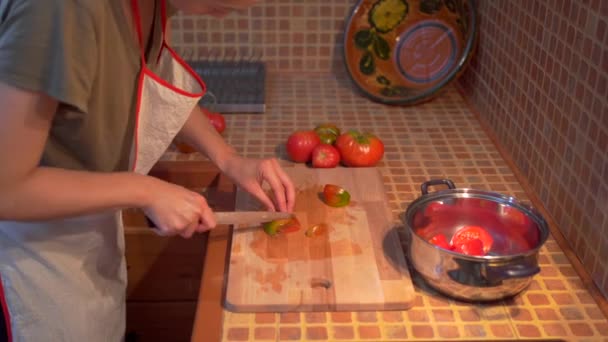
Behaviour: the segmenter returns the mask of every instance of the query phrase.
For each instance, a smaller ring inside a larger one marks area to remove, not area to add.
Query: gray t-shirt
[[[133,30],[134,24],[129,8],[131,1],[123,0],[0,0],[0,81],[23,89],[45,93],[60,102],[41,161],[42,165],[74,169],[109,172],[127,170],[133,138],[134,115],[138,75],[141,67],[138,42]],[[153,32],[147,53],[148,57],[158,55],[162,39],[160,20],[160,0],[157,0]],[[10,114],[10,108],[2,114]]]

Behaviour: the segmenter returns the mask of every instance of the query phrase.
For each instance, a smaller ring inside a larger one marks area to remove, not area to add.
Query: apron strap
[[[162,36],[163,44],[166,44],[166,38],[165,40],[166,32],[167,15],[166,0],[161,0],[161,18]]]
[[[140,56],[142,61],[142,65],[146,65],[145,51],[141,21],[141,17],[139,9],[138,0],[132,0],[131,3],[132,7],[133,17],[136,29],[139,44]],[[166,44],[165,36],[167,17],[166,0],[160,0],[161,6],[161,16],[162,38],[162,43],[164,47]]]

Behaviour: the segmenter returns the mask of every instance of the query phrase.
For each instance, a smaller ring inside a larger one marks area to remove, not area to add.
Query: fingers
[[[273,192],[276,204],[277,204],[280,211],[286,211],[285,189],[278,174],[277,169],[278,165],[274,159],[268,159],[263,161],[261,166],[262,170],[263,180],[267,182],[270,186]]]
[[[284,211],[292,212],[294,208],[295,202],[295,188],[292,181],[289,177],[284,171],[276,159],[272,159],[273,164],[274,162],[276,172],[278,177],[282,184],[284,188],[285,197],[286,201],[286,207]]]
[[[281,167],[275,157],[264,161],[265,172],[263,174],[265,175],[264,179],[270,186],[273,192],[275,200],[278,206],[280,211],[292,211],[294,206],[295,198],[295,190],[293,184],[290,179]]]
[[[272,211],[276,211],[275,206],[273,202],[267,195],[260,186],[256,184],[256,186],[252,188],[246,189],[265,206],[267,210]]]
[[[215,216],[213,212],[209,207],[205,205],[200,216],[200,219],[198,223],[196,231],[199,232],[203,232],[207,231],[216,227],[217,223]]]
[[[199,225],[199,223],[197,219],[196,221],[190,222],[186,227],[181,229],[179,235],[184,238],[188,239],[192,237],[192,235],[196,232]]]
[[[194,192],[186,193],[181,201],[172,202],[172,208],[165,214],[161,214],[159,218],[154,220],[156,225],[155,232],[161,236],[174,236],[178,235],[187,239],[192,237],[195,233],[207,231],[215,227],[216,223],[215,217],[211,209],[208,205],[205,198],[199,194]],[[170,207],[168,205],[165,209]]]

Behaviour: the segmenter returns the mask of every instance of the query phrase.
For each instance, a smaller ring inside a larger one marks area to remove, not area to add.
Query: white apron
[[[107,342],[123,340],[125,332],[126,266],[124,254],[124,234],[120,211],[108,211],[86,216],[41,222],[0,222],[0,309],[9,320],[8,329],[9,340],[32,342],[42,341]],[[142,65],[138,86],[138,96],[132,160],[132,170],[137,173],[146,174],[166,150],[205,91],[204,84],[192,69],[188,67],[166,43],[163,36],[163,43],[157,62],[156,74],[146,67],[139,13],[136,0],[131,0],[140,46]],[[162,15],[163,35],[165,31],[166,13],[164,1],[162,1]]]

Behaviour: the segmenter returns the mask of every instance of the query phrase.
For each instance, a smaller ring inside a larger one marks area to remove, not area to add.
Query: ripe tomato
[[[384,151],[384,144],[379,138],[369,133],[362,133],[355,130],[351,130],[340,135],[336,140],[335,145],[339,151],[344,165],[349,166],[360,167],[373,166],[383,157]]]
[[[225,118],[224,117],[221,113],[213,112],[210,110],[204,107],[200,106],[201,111],[205,114],[210,121],[211,123],[214,127],[220,134],[225,130],[226,126]]]
[[[323,123],[325,124],[320,124],[315,127],[314,129],[317,134],[331,134],[337,136],[339,136],[341,132],[339,128],[335,124],[331,123]]]
[[[431,217],[443,211],[446,207],[442,202],[438,201],[434,201],[427,204],[424,210],[424,215],[430,218]]]
[[[430,239],[429,240],[430,243],[442,248],[449,250],[453,249],[452,248],[452,247],[447,240],[446,236],[445,235],[440,233],[434,236]]]
[[[321,143],[314,148],[312,152],[312,166],[316,168],[331,168],[335,167],[339,164],[340,160],[340,155],[338,151],[334,146],[327,144]]]
[[[517,209],[513,207],[508,206],[504,206],[503,208],[502,206],[502,215],[506,220],[510,221],[510,223],[521,226],[527,226],[531,224],[531,221],[524,213]]]
[[[300,130],[302,131],[297,131],[291,134],[288,139],[286,145],[287,152],[291,160],[295,162],[305,163],[311,160],[313,150],[320,142],[318,135],[312,130]]]
[[[331,184],[326,184],[323,190],[323,194],[324,202],[328,205],[334,207],[342,207],[348,205],[350,202],[350,194],[343,188],[339,186]]]
[[[331,123],[323,123],[325,124],[320,124],[315,127],[314,130],[320,137],[322,143],[329,144],[334,144],[337,138],[341,133],[339,128],[335,124]]]
[[[479,240],[482,244],[482,250],[485,255],[491,248],[493,243],[493,239],[491,235],[483,228],[478,226],[466,226],[461,228],[452,236],[451,243],[455,248],[455,251],[462,247],[466,244],[465,248],[475,248],[476,243],[472,246],[468,245],[471,240]]]

